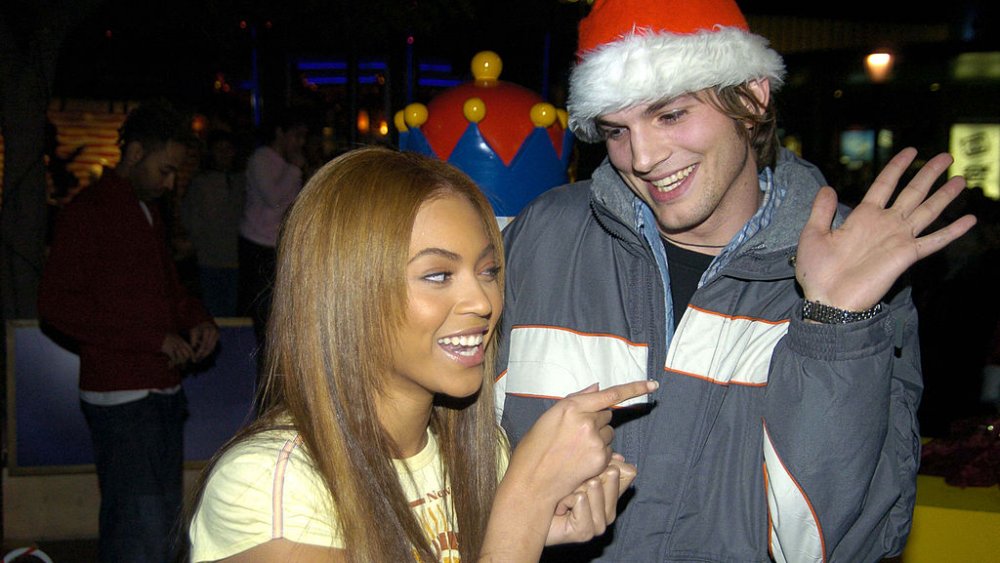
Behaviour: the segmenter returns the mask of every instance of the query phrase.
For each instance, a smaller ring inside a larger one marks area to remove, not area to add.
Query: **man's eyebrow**
[[[688,97],[690,97],[690,94],[683,94],[664,99],[651,103],[643,112],[646,116],[659,112],[664,108]]]
[[[668,106],[691,96],[691,94],[682,94],[669,98],[650,103],[643,111],[643,115],[648,116],[657,113]],[[620,127],[621,125],[610,121],[603,117],[599,116],[593,120],[598,128],[605,127]]]
[[[595,118],[595,123],[598,128],[611,128],[620,127],[620,125],[609,121],[602,117]]]

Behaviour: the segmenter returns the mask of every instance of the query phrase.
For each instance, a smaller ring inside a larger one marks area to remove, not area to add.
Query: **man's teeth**
[[[691,165],[667,177],[652,183],[660,192],[669,192],[676,188],[679,183],[692,173],[696,165]]]
[[[446,337],[438,340],[438,343],[447,346],[472,347],[476,347],[483,343],[483,334],[476,334],[478,335],[458,336]]]

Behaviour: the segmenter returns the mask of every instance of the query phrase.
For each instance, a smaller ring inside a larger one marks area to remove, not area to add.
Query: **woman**
[[[363,148],[340,157],[318,171],[293,205],[282,229],[268,347],[265,415],[232,441],[213,465],[191,528],[193,560],[398,561],[516,560],[537,559],[544,544],[589,540],[613,520],[617,498],[630,483],[635,469],[610,455],[609,406],[656,388],[653,382],[639,382],[601,391],[589,389],[561,401],[528,434],[507,465],[506,442],[494,418],[491,378],[496,324],[502,309],[503,246],[489,203],[468,177],[445,163],[413,154]]]

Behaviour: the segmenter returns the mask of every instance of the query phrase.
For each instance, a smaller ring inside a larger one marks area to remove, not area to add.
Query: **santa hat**
[[[601,140],[594,118],[639,104],[655,102],[706,88],[738,85],[754,79],[769,78],[772,91],[781,87],[785,70],[781,56],[770,48],[767,40],[750,32],[743,14],[733,0],[596,0],[588,16],[580,22],[578,61],[571,75],[568,105],[569,126],[582,141],[595,142]]]

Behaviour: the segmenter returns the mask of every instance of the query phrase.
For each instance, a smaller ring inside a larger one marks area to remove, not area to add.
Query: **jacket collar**
[[[781,149],[773,175],[774,187],[784,191],[784,198],[776,204],[773,218],[768,225],[749,237],[739,245],[741,253],[751,249],[762,252],[780,250],[795,246],[801,231],[809,215],[812,203],[820,187],[826,183],[822,173],[812,164],[798,157],[786,149]],[[604,228],[619,236],[639,237],[634,203],[638,200],[606,158],[593,174],[590,188],[592,206],[604,212],[597,217]],[[841,209],[836,224],[842,222],[845,210]]]

